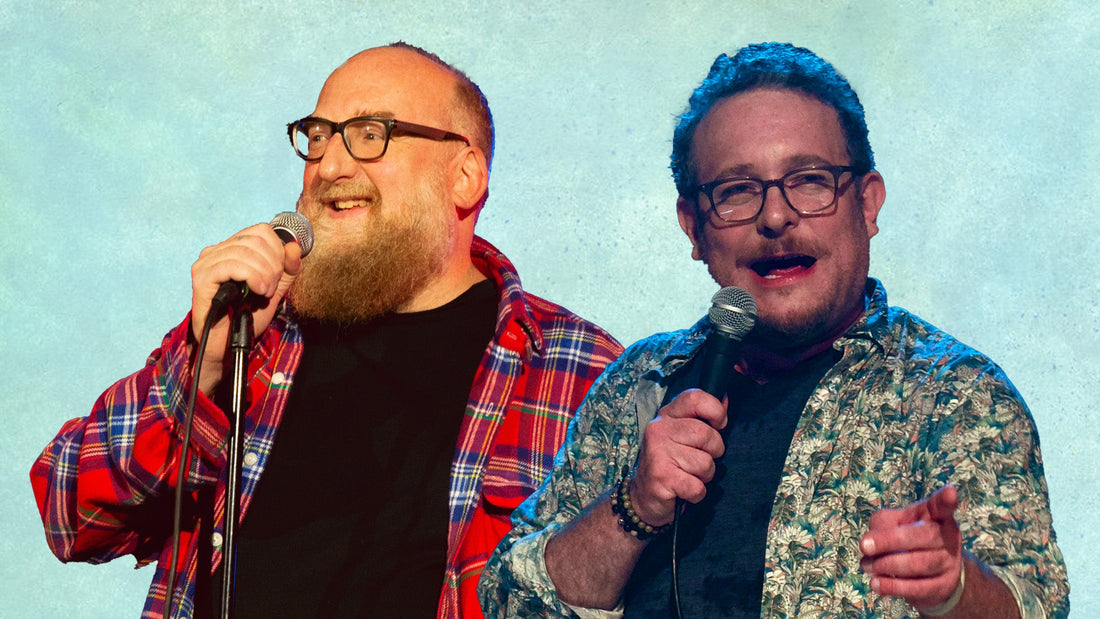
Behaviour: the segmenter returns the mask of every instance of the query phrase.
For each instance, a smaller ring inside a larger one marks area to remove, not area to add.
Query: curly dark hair
[[[830,64],[809,50],[786,43],[771,42],[745,46],[732,57],[722,54],[714,61],[706,78],[690,97],[688,109],[680,117],[674,133],[670,167],[680,196],[691,197],[697,183],[692,156],[692,145],[695,129],[716,101],[759,88],[773,88],[794,90],[816,98],[836,110],[847,141],[847,150],[857,176],[874,169],[874,156],[869,142],[863,107],[848,81]]]

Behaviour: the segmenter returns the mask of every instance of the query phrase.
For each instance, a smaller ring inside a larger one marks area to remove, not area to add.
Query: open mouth
[[[749,267],[763,278],[777,278],[793,274],[799,271],[808,269],[816,263],[816,258],[804,255],[790,255],[786,256],[767,258],[755,261]]]
[[[329,207],[335,209],[333,210],[342,211],[349,210],[355,208],[367,207],[370,201],[366,199],[337,199],[339,200],[334,200],[328,203]]]

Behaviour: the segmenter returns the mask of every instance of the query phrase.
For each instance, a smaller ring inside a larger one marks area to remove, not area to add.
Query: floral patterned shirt
[[[1067,617],[1069,608],[1066,568],[1055,539],[1037,431],[1028,408],[1001,369],[989,359],[903,309],[888,307],[884,288],[876,280],[868,280],[868,311],[833,345],[842,358],[826,373],[806,404],[787,455],[767,531],[761,617],[920,617],[903,599],[877,596],[869,587],[869,577],[860,568],[859,538],[868,530],[870,516],[880,509],[901,507],[924,498],[949,482],[959,489],[958,518],[965,548],[992,570],[1011,590],[1024,617]],[[575,417],[551,475],[513,514],[514,528],[495,551],[484,571],[478,591],[487,617],[614,617],[620,613],[572,608],[558,600],[542,559],[547,540],[614,485],[623,466],[635,464],[645,425],[656,416],[668,377],[697,352],[708,331],[704,320],[687,330],[651,336],[631,346],[598,380]]]

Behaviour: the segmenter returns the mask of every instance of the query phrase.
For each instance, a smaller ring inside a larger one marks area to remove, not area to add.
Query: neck
[[[741,352],[741,358],[736,367],[739,372],[748,377],[762,383],[787,373],[801,363],[826,351],[861,317],[865,308],[859,307],[845,320],[822,338],[817,338],[811,343],[796,341],[773,339],[746,340]]]
[[[464,261],[454,261],[436,278],[419,292],[408,302],[398,309],[396,313],[407,313],[431,310],[449,303],[462,294],[475,284],[486,279],[486,276],[475,267],[467,251]]]
[[[736,367],[740,373],[761,383],[766,382],[787,373],[805,360],[812,358],[829,349],[837,338],[833,338],[807,346],[784,348],[777,348],[746,343],[741,352],[741,358]]]

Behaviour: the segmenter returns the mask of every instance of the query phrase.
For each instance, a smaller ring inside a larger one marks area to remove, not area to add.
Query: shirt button
[[[256,465],[259,459],[258,455],[254,452],[249,452],[243,457],[243,462],[245,466],[251,467]]]
[[[273,384],[280,385],[286,383],[286,375],[282,372],[277,372],[273,374],[271,379]]]
[[[223,541],[223,537],[221,533],[216,532],[211,535],[211,542],[213,547],[217,549],[222,547]]]

